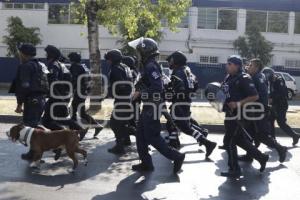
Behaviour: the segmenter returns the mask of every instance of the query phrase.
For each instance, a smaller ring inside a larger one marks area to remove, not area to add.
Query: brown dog
[[[78,135],[80,131],[76,130],[71,130],[65,129],[67,130],[49,131],[45,131],[41,129],[36,129],[24,126],[23,124],[18,124],[20,125],[13,126],[7,134],[10,139],[15,142],[18,141],[25,145],[29,147],[29,149],[33,151],[33,163],[30,165],[36,167],[41,159],[44,152],[62,147],[66,148],[67,155],[72,159],[73,163],[73,171],[78,165],[78,161],[74,153],[78,153],[82,154],[85,160],[85,164],[87,164],[86,160],[87,156],[87,152],[79,147],[79,140]]]

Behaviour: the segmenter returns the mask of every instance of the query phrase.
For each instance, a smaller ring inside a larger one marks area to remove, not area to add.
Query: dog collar
[[[35,128],[28,127],[23,128],[20,132],[20,135],[19,139],[20,143],[21,143],[26,146],[30,147],[30,143],[31,139],[34,129]]]

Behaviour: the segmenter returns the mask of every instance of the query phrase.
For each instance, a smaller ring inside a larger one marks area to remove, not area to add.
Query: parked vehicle
[[[293,98],[297,93],[297,86],[295,78],[290,75],[289,73],[279,72],[275,72],[275,74],[280,75],[285,81],[286,85],[288,89],[288,99],[290,100],[294,99]]]

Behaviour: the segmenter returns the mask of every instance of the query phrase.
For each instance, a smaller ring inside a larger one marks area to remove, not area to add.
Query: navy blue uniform
[[[257,102],[262,104],[264,108],[264,112],[260,113],[254,113],[254,116],[258,116],[263,115],[263,118],[259,120],[254,120],[248,121],[249,125],[247,129],[251,134],[255,140],[258,140],[258,142],[261,142],[271,148],[275,148],[278,152],[284,151],[282,146],[271,136],[272,134],[271,125],[267,115],[268,113],[268,84],[266,80],[264,75],[260,72],[259,72],[252,76],[253,81],[258,92],[259,98]]]
[[[45,112],[43,118],[43,125],[47,128],[51,130],[60,130],[64,128],[61,125],[67,125],[70,129],[79,130],[83,129],[73,120],[67,119],[69,112],[68,105],[71,97],[61,98],[56,98],[52,93],[46,103]],[[69,73],[69,72],[65,65],[57,61],[53,61],[55,62],[48,63],[47,66],[50,73],[48,77],[50,86],[58,81],[64,81],[64,75]],[[64,84],[56,84],[53,88],[54,95],[59,96],[66,96],[71,92],[69,87]],[[53,119],[53,117],[64,118],[59,120]],[[51,116],[51,109],[52,111],[53,116]],[[59,106],[54,104],[59,103]]]
[[[257,95],[257,91],[251,77],[247,74],[241,72],[233,76],[228,75],[222,85],[222,88],[226,96],[226,100],[224,106],[224,110],[226,114],[226,118],[224,122],[225,130],[224,145],[228,154],[228,163],[230,170],[241,170],[238,163],[237,152],[237,146],[242,148],[252,157],[259,161],[259,160],[263,159],[264,155],[258,150],[252,144],[249,139],[241,129],[239,124],[236,119],[228,119],[233,116],[236,116],[237,112],[236,111],[232,111],[228,108],[227,103],[232,102],[238,102],[248,97]]]
[[[191,113],[190,109],[191,103],[191,98],[192,94],[195,90],[195,79],[188,66],[182,66],[174,69],[171,77],[171,81],[170,85],[173,93],[172,104],[170,108],[171,112],[171,116],[176,118],[173,120],[178,128],[184,133],[193,137],[199,142],[207,136],[200,132],[198,126],[191,124]],[[169,138],[171,142],[178,139],[178,134],[176,128],[172,126],[172,125],[168,120],[167,127],[168,131],[170,134]]]
[[[161,136],[160,134],[161,128],[160,120],[160,116],[157,116],[159,106],[162,102],[163,86],[162,76],[160,67],[154,58],[148,60],[145,64],[142,72],[141,77],[145,86],[141,91],[142,101],[144,102],[138,125],[137,136],[137,148],[139,156],[143,164],[147,166],[153,166],[152,160],[150,155],[148,151],[148,146],[151,145],[159,151],[163,155],[167,158],[171,160],[178,160],[183,156],[177,151],[169,147]],[[152,102],[152,105],[147,104]]]
[[[117,147],[122,149],[125,143],[130,141],[129,135],[127,130],[129,122],[129,118],[132,113],[130,112],[122,112],[122,109],[127,109],[127,110],[131,108],[131,104],[132,82],[132,76],[131,71],[129,67],[121,63],[117,63],[112,65],[110,71],[109,77],[110,83],[110,87],[114,96],[114,107],[111,115],[110,122],[110,126],[113,131],[115,135]],[[123,84],[117,84],[122,80]]]
[[[37,127],[41,119],[41,117],[44,108],[46,91],[42,88],[39,88],[39,85],[33,85],[37,83],[33,80],[39,79],[37,71],[42,70],[45,64],[38,62],[35,58],[25,63],[18,66],[16,78],[14,81],[14,91],[19,105],[24,104],[23,117],[23,123],[27,126],[33,127]]]
[[[72,119],[76,121],[77,119],[77,114],[78,112],[80,118],[84,120],[90,125],[99,126],[99,124],[95,121],[96,120],[92,117],[86,112],[85,101],[89,92],[90,88],[89,82],[90,84],[89,69],[83,64],[77,63],[73,63],[70,68],[70,72],[72,75],[73,96],[72,105],[72,115],[73,113]],[[78,86],[78,82],[79,80],[79,85]],[[80,95],[79,93],[80,90]]]
[[[271,116],[270,118],[272,126],[272,134],[274,138],[275,136],[275,130],[274,126],[275,120],[276,120],[280,128],[289,136],[296,139],[300,136],[287,124],[287,120],[286,115],[288,108],[288,90],[285,83],[284,79],[280,76],[278,75],[274,75],[274,78],[272,82],[271,80],[270,87],[270,98],[272,99]]]

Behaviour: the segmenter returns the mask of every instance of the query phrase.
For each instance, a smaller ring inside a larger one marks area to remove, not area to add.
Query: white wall
[[[232,42],[241,35],[245,34],[246,10],[242,9],[238,9],[238,19],[237,30],[233,31],[217,30],[209,30],[197,29],[197,19],[198,9],[195,7],[190,7],[189,18],[189,28],[181,28],[175,33],[164,28],[164,37],[159,47],[161,52],[165,55],[176,50],[180,50],[186,53],[190,62],[199,62],[200,55],[215,56],[219,56],[219,62],[224,63],[229,55],[236,53],[233,48]],[[80,50],[84,58],[88,58],[87,28],[83,25],[74,25],[66,24],[60,25],[48,24],[48,8],[47,4],[44,10],[10,10],[0,9],[0,38],[6,34],[5,30],[7,18],[11,16],[17,16],[21,17],[25,25],[27,26],[40,28],[43,42],[38,47],[38,57],[44,57],[44,53],[43,48],[50,43],[62,49],[69,49]],[[271,65],[284,65],[287,58],[300,59],[300,35],[291,34],[293,31],[294,13],[290,12],[289,33],[285,34],[269,33],[262,33],[268,40],[275,44],[273,61]],[[100,34],[100,48],[103,54],[106,50],[120,47],[117,43],[118,37],[110,35],[108,31],[104,28],[100,26],[99,30]],[[0,39],[0,57],[6,56],[6,47]],[[191,48],[193,53],[188,53]],[[0,8],[2,7],[0,2]]]

